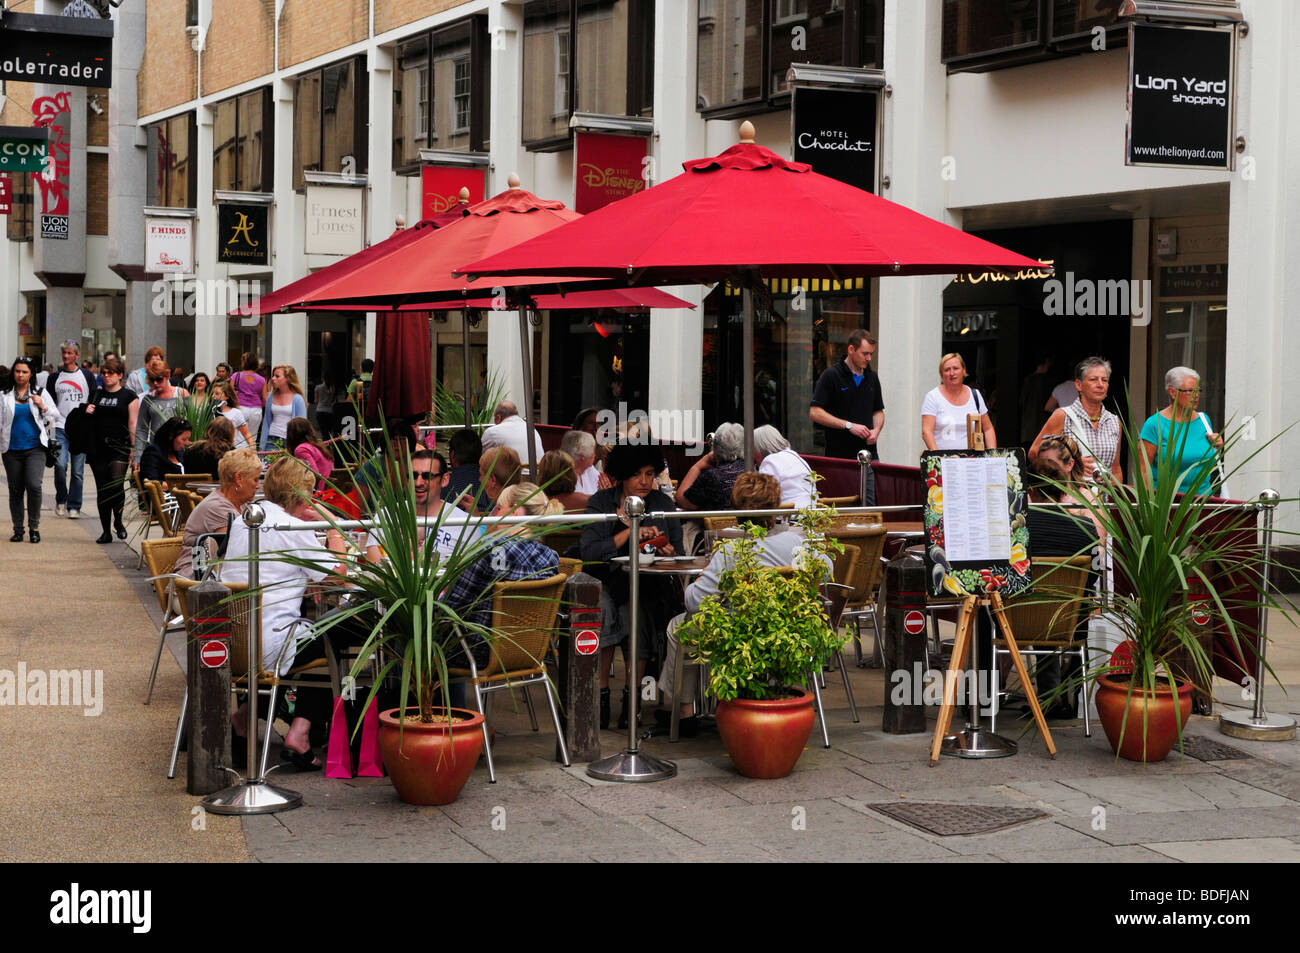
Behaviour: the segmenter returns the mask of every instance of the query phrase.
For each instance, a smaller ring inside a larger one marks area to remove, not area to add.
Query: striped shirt
[[[1077,399],[1064,409],[1065,421],[1064,433],[1078,442],[1080,453],[1085,457],[1092,457],[1098,466],[1109,471],[1115,462],[1120,442],[1120,422],[1117,416],[1102,407],[1100,421],[1095,429],[1081,401]]]

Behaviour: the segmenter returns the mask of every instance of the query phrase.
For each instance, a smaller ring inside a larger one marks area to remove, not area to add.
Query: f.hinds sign
[[[6,12],[0,19],[0,80],[100,87],[111,86],[113,25],[111,20],[91,19]]]

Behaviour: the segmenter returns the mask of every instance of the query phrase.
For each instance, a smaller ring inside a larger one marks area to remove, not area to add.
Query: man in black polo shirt
[[[865,329],[856,329],[849,336],[845,359],[828,368],[818,379],[811,402],[810,418],[813,423],[826,429],[826,456],[856,460],[858,452],[875,444],[884,424],[883,394],[879,379],[869,366],[876,349],[876,341]],[[864,505],[875,505],[874,475],[868,467],[867,494]]]

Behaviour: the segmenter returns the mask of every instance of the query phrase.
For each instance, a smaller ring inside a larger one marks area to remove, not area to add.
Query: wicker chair
[[[574,546],[580,544],[581,530],[571,529],[552,530],[548,529],[544,534],[538,537],[538,541],[554,551],[561,557]]]
[[[149,705],[166,637],[171,632],[184,630],[184,620],[181,607],[174,598],[177,580],[182,579],[173,572],[181,550],[182,541],[180,536],[172,536],[159,540],[144,540],[141,544],[141,552],[155,590],[163,616],[158,635],[158,641],[149,679],[144,705]]]
[[[583,564],[582,560],[574,558],[561,556],[559,559],[559,572],[568,579],[583,569]]]
[[[172,492],[178,488],[183,488],[196,483],[217,483],[212,474],[204,473],[172,473],[164,475],[163,482],[167,483]]]
[[[181,489],[177,489],[172,492],[179,506],[178,523],[183,535],[184,527],[195,507],[202,501],[202,497],[192,491]]]
[[[877,593],[883,573],[882,555],[887,537],[887,528],[880,522],[853,524],[833,525],[826,534],[842,543],[856,546],[861,551],[851,580],[841,580],[837,574],[836,581],[846,581],[850,587],[841,621],[853,623],[855,660],[858,667],[864,666],[860,640],[861,619],[869,617],[875,634],[875,653],[883,665],[883,649],[877,609]]]
[[[180,536],[183,531],[183,526],[177,518],[179,511],[176,505],[168,506],[164,496],[164,492],[159,482],[150,480],[144,480],[143,484],[148,500],[151,513],[151,520],[161,527],[166,536]]]
[[[1082,555],[1073,557],[1033,557],[1032,562],[1032,578],[1036,580],[1031,588],[1006,602],[1005,612],[1021,654],[1034,657],[1075,654],[1087,672],[1088,646],[1086,635],[1080,638],[1077,633],[1086,605],[1085,590],[1091,567],[1091,557]],[[1010,657],[1011,649],[1004,637],[993,639],[993,699],[999,698],[999,655]],[[1087,694],[1085,690],[1081,698],[1086,736],[1091,736]],[[997,703],[993,707],[990,731],[996,731]],[[1034,689],[1030,686],[1023,686],[1026,693]]]
[[[473,687],[477,710],[486,716],[484,697],[489,692],[522,687],[535,731],[538,727],[527,689],[538,681],[544,685],[564,763],[570,764],[553,687],[547,675],[546,664],[550,656],[556,617],[568,577],[561,572],[546,579],[499,582],[494,585],[491,626],[501,635],[492,641],[489,663],[480,671],[465,640],[460,640],[470,667],[449,669],[450,680],[470,683]],[[496,782],[490,734],[485,717],[483,725],[486,758],[490,783]]]

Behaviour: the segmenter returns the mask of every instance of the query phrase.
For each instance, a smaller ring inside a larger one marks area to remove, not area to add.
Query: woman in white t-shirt
[[[996,449],[996,434],[989,418],[987,406],[978,390],[964,384],[967,371],[964,360],[959,354],[949,353],[942,356],[939,366],[941,385],[925,395],[921,413],[923,440],[928,450],[951,450],[968,448],[966,417],[979,415],[984,436],[986,449]]]
[[[764,425],[754,430],[754,442],[755,454],[759,461],[758,472],[772,476],[778,480],[781,491],[780,504],[793,504],[796,509],[812,505],[815,495],[814,483],[810,480],[811,469],[801,456],[792,449],[787,439],[773,425]]]
[[[227,381],[220,381],[213,384],[210,390],[212,400],[223,416],[230,421],[235,430],[235,438],[233,449],[240,449],[254,445],[254,439],[249,426],[247,417],[238,404],[237,389]]]

